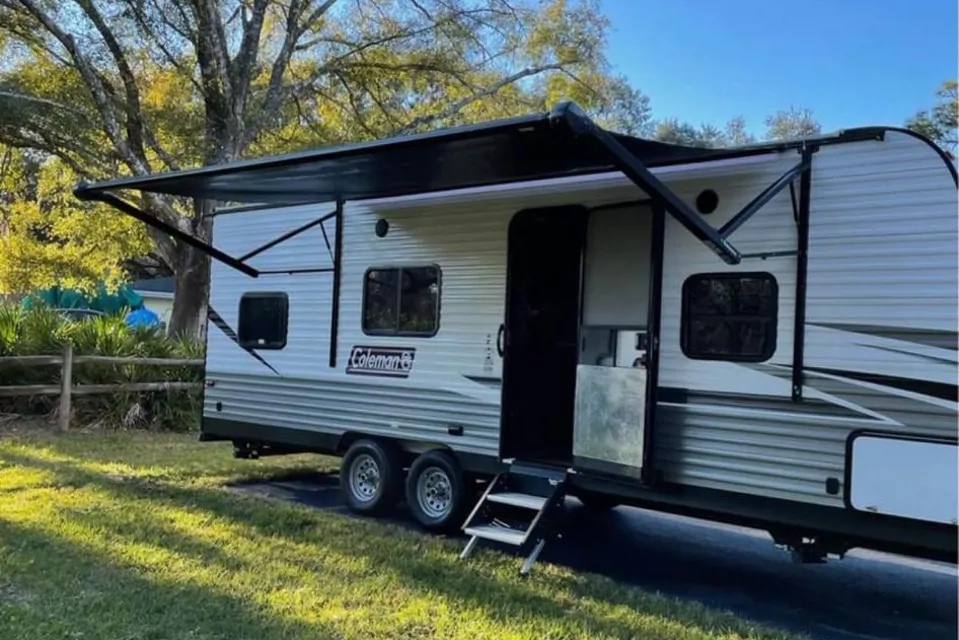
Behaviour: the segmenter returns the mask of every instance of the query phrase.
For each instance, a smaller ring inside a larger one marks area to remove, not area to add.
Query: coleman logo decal
[[[351,350],[346,369],[346,374],[372,375],[401,378],[405,378],[409,376],[412,369],[415,355],[415,348],[407,348],[353,346]]]

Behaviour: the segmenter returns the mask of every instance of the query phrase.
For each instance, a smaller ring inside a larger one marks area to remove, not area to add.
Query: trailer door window
[[[681,350],[690,359],[731,361],[738,362],[761,362],[770,359],[776,350],[777,335],[778,285],[774,276],[768,273],[715,273],[693,275],[684,282],[682,293]]]
[[[283,349],[287,341],[289,302],[286,293],[274,293],[245,293],[240,300],[237,338],[241,347],[261,349]]]
[[[366,272],[364,283],[363,318],[362,326],[364,333],[370,335],[394,335],[416,337],[429,337],[435,335],[439,328],[440,270],[437,265],[420,267],[372,268]]]

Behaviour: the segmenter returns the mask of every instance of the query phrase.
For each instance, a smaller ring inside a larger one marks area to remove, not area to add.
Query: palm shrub
[[[23,309],[8,305],[0,307],[0,356],[50,355],[61,353],[65,342],[72,345],[75,356],[94,355],[113,357],[187,358],[203,359],[203,344],[197,340],[173,339],[153,330],[127,328],[121,315],[100,317],[79,322],[71,321],[56,311],[42,308]],[[202,401],[202,390],[188,390],[145,392],[116,392],[73,396],[74,423],[85,425],[140,427],[155,429],[189,429],[197,425]],[[203,382],[202,368],[194,366],[161,366],[103,363],[74,363],[73,382],[78,385],[168,381]],[[59,384],[60,368],[56,366],[0,366],[0,385]],[[56,397],[38,396],[31,398],[0,398],[0,412],[31,414],[49,413],[57,405]]]

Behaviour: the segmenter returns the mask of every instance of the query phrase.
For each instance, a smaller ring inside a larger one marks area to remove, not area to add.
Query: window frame
[[[361,287],[361,316],[360,321],[362,333],[367,336],[376,337],[432,338],[438,334],[441,325],[442,289],[443,271],[438,263],[426,263],[424,264],[396,264],[384,266],[370,266],[364,272]],[[402,296],[402,270],[425,269],[435,269],[437,278],[437,292],[435,310],[435,322],[432,332],[403,331],[399,330],[400,313]],[[367,297],[369,274],[374,271],[397,271],[397,297],[395,302],[396,316],[396,328],[392,330],[380,329],[369,330],[366,325]]]
[[[681,291],[680,348],[685,357],[691,360],[731,362],[736,363],[760,363],[769,361],[775,354],[778,348],[778,330],[780,303],[780,289],[777,277],[768,271],[757,271],[741,272],[732,271],[728,272],[708,272],[691,274],[684,280]],[[772,345],[758,355],[704,354],[689,351],[689,333],[692,317],[690,313],[690,298],[688,291],[694,281],[710,279],[728,280],[761,279],[772,283],[775,299],[775,307],[771,316],[741,316],[728,315],[702,316],[707,317],[730,318],[744,320],[765,319],[772,327],[768,343]]]
[[[249,291],[242,294],[238,300],[237,331],[237,342],[243,349],[274,350],[283,350],[288,344],[290,306],[288,293],[281,291]],[[245,299],[279,299],[282,303],[282,342],[259,343],[243,340],[242,332],[243,320],[243,304]]]

